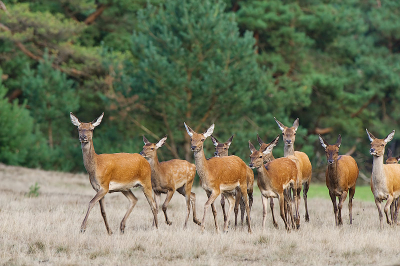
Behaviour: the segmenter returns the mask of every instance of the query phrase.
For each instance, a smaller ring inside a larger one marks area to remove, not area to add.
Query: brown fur
[[[287,127],[285,126],[275,118],[274,118],[276,122],[281,130],[283,135],[284,147],[284,156],[286,157],[290,155],[294,155],[299,161],[301,176],[298,177],[298,182],[303,185],[303,195],[305,206],[305,221],[308,222],[309,220],[309,216],[307,204],[307,195],[312,175],[312,166],[310,161],[307,155],[303,152],[298,151],[294,151],[294,145],[296,133],[297,129],[299,125],[299,119],[297,118],[294,122],[292,127]],[[298,196],[300,200],[301,188],[298,192]]]
[[[213,157],[207,160],[204,155],[203,144],[206,138],[212,135],[214,124],[203,134],[199,134],[193,131],[190,127],[185,124],[186,129],[188,134],[191,138],[191,148],[194,153],[196,169],[201,181],[201,185],[206,192],[209,198],[204,207],[204,214],[202,222],[202,230],[204,230],[206,213],[207,209],[211,205],[213,210],[215,225],[217,231],[219,230],[217,224],[215,208],[213,204],[216,198],[222,193],[228,199],[230,207],[227,215],[227,219],[224,224],[224,231],[227,231],[229,218],[231,212],[234,206],[234,199],[231,193],[237,188],[237,193],[241,193],[245,202],[248,222],[248,232],[251,233],[251,229],[250,212],[247,194],[247,174],[246,165],[238,156]]]
[[[260,150],[256,150],[249,140],[249,147],[251,152],[250,159],[250,167],[257,168],[258,174],[257,184],[262,194],[263,212],[263,217],[262,226],[264,229],[266,220],[267,208],[267,202],[268,198],[278,198],[279,202],[281,217],[285,224],[285,229],[290,230],[285,212],[285,200],[291,202],[290,196],[287,192],[289,187],[296,189],[298,170],[295,162],[288,158],[278,158],[264,165],[263,154],[271,152],[274,145],[271,145],[264,150],[261,147]],[[292,217],[291,204],[288,204],[290,216]]]
[[[319,136],[321,144],[324,148],[327,157],[328,165],[326,172],[326,182],[333,205],[335,217],[335,222],[337,226],[343,224],[341,214],[342,206],[349,191],[349,214],[350,224],[352,224],[352,201],[355,193],[356,181],[359,174],[359,170],[356,161],[351,156],[345,155],[339,155],[339,149],[341,142],[341,136],[339,135],[336,145],[330,145],[320,136]],[[338,207],[336,204],[336,196],[339,200]]]
[[[196,197],[194,193],[191,191],[196,172],[196,168],[195,165],[184,160],[175,159],[167,161],[161,162],[158,161],[157,151],[165,142],[167,138],[165,137],[157,143],[151,143],[143,136],[144,144],[143,149],[140,154],[145,157],[150,164],[152,172],[151,177],[153,190],[155,194],[157,208],[158,210],[158,203],[161,193],[166,193],[167,196],[162,207],[165,217],[166,222],[169,226],[173,223],[169,221],[167,214],[167,208],[170,201],[176,190],[186,198],[187,210],[187,214],[184,225],[184,229],[187,227],[187,223],[190,213],[191,205],[193,209],[193,221],[198,225],[202,224],[196,219],[196,212],[195,201]]]
[[[387,200],[384,209],[386,215],[387,223],[390,224],[397,221],[392,221],[393,211],[389,212],[392,202],[400,196],[400,164],[383,164],[383,158],[386,144],[393,138],[395,132],[394,130],[384,139],[378,139],[367,130],[366,131],[371,142],[370,154],[373,155],[373,166],[371,180],[371,189],[374,195],[376,205],[378,210],[381,229],[383,226],[383,216],[381,208],[381,204],[383,200]],[[398,213],[400,205],[397,205],[395,213]]]
[[[215,157],[221,157],[228,156],[228,151],[231,144],[232,143],[233,135],[224,143],[220,143],[214,136],[211,136],[211,138],[215,147],[215,151],[214,153]],[[252,207],[253,201],[253,193],[254,179],[254,175],[253,170],[249,167],[247,165],[247,192],[249,199],[249,204],[250,212]],[[243,199],[244,198],[240,198],[241,219],[241,223],[243,226],[245,211],[245,205]],[[225,209],[225,198],[223,194],[221,194],[221,206],[223,211],[224,221],[228,220],[227,219]],[[235,214],[235,228],[237,225],[237,221],[238,209],[236,205],[234,210]]]
[[[92,137],[94,128],[100,124],[104,113],[97,119],[90,123],[81,123],[76,116],[70,113],[71,122],[78,127],[79,137],[81,144],[83,155],[84,164],[89,176],[92,186],[97,193],[94,198],[90,201],[88,210],[81,227],[82,234],[86,229],[86,225],[89,214],[94,205],[99,202],[104,222],[108,233],[112,234],[107,221],[104,206],[104,197],[107,193],[116,192],[121,192],[130,200],[131,204],[122,221],[120,227],[121,233],[123,233],[125,228],[125,223],[129,215],[135,206],[137,199],[130,189],[136,186],[141,186],[153,212],[155,226],[158,227],[157,216],[157,211],[155,207],[155,203],[151,194],[151,169],[149,164],[143,157],[138,154],[119,153],[113,154],[103,154],[97,155],[94,149]]]

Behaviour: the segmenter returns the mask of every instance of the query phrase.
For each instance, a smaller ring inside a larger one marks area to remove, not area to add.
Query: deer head
[[[400,156],[396,157],[393,157],[391,149],[388,149],[388,156],[386,162],[386,164],[397,164],[399,162],[400,158]]]
[[[197,133],[184,123],[187,132],[191,139],[191,150],[195,152],[197,152],[203,149],[203,144],[206,138],[212,135],[214,128],[214,124],[211,125],[207,131],[202,134]]]
[[[274,117],[275,120],[282,132],[284,144],[288,146],[293,145],[295,141],[295,137],[299,124],[299,118],[297,118],[294,122],[292,127],[289,127],[291,128],[285,126]]]
[[[70,115],[71,123],[78,127],[79,137],[80,143],[85,144],[92,141],[93,133],[94,129],[100,124],[104,115],[104,112],[96,119],[91,122],[87,123],[82,123],[71,111]]]
[[[215,157],[229,156],[228,155],[228,151],[231,144],[234,136],[232,135],[225,143],[221,143],[213,136],[211,136],[212,141],[215,147],[215,151],[214,153]]]
[[[157,149],[163,146],[165,143],[167,139],[167,135],[156,143],[152,143],[147,140],[145,136],[143,136],[143,141],[145,145],[143,146],[143,150],[139,154],[146,158],[153,159],[156,155]]]
[[[265,149],[272,145],[273,145],[272,148],[276,146],[277,145],[279,141],[280,135],[277,136],[274,140],[269,143],[268,144],[263,142],[261,138],[260,138],[258,134],[257,135],[257,139],[261,150],[267,150]],[[263,160],[265,161],[263,162],[267,162],[271,160],[269,157],[271,157],[272,150],[271,149],[271,153],[268,154],[264,154]]]
[[[326,155],[328,164],[333,164],[338,159],[339,155],[339,150],[341,143],[341,136],[339,133],[336,144],[332,145],[329,145],[326,140],[324,140],[319,134],[319,139],[322,146],[325,150]]]
[[[263,157],[268,154],[271,153],[276,144],[275,145],[270,143],[272,145],[267,146],[264,148],[260,148],[260,150],[257,150],[249,140],[249,148],[251,152],[250,158],[250,162],[249,167],[253,169],[254,168],[259,168],[264,166],[264,161]]]
[[[371,145],[370,154],[374,156],[379,157],[384,155],[385,149],[386,144],[392,140],[395,133],[395,130],[394,130],[384,139],[378,139],[373,135],[366,129],[366,131],[370,141],[371,141]]]

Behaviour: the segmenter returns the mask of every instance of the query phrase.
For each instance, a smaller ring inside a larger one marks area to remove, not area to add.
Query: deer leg
[[[161,194],[159,193],[154,192],[154,199],[155,207],[157,211],[157,215],[158,213],[159,203],[161,200]],[[155,220],[153,220],[153,226],[155,226]]]
[[[157,215],[158,211],[156,207],[156,204],[152,196],[152,194],[151,183],[149,186],[145,187],[143,185],[143,191],[146,198],[151,208],[153,215],[154,219],[153,224],[154,227],[154,224],[157,229],[158,227],[158,222]]]
[[[243,199],[244,200],[247,214],[248,228],[248,232],[251,233],[252,233],[251,224],[250,214],[250,210],[249,203],[247,195],[247,182],[241,185],[240,184],[240,189]]]
[[[286,220],[285,213],[284,209],[285,201],[283,193],[280,193],[278,199],[279,199],[280,215],[283,221],[284,221],[285,227],[287,231],[290,231],[290,228]]]
[[[169,203],[172,198],[173,195],[175,191],[173,190],[168,190],[166,198],[164,204],[162,205],[162,209],[165,216],[165,220],[166,224],[170,225],[173,223],[168,219],[167,212],[167,208]]]
[[[264,230],[266,220],[267,212],[267,206],[268,198],[263,195],[261,195],[262,202],[263,208],[263,213],[262,226],[262,230]],[[272,201],[272,198],[271,199]]]
[[[375,198],[375,203],[377,207],[379,216],[380,223],[380,227],[382,230],[383,226],[383,215],[381,207],[381,200],[377,198]]]
[[[100,200],[108,193],[108,189],[106,190],[103,188],[101,188],[97,193],[93,199],[89,202],[89,206],[85,217],[82,223],[81,228],[81,233],[84,233],[86,229],[87,220],[91,210],[96,203]]]
[[[344,202],[346,198],[348,193],[347,191],[343,191],[342,195],[339,197],[338,212],[338,224],[341,225],[343,224],[341,213],[343,205]]]
[[[349,214],[350,224],[352,224],[352,201],[354,197],[355,191],[355,185],[349,189],[349,205],[348,203],[349,209]]]
[[[242,204],[242,199],[240,190],[237,189],[236,191],[235,198],[235,204],[234,208],[235,218],[235,229],[237,226],[237,219],[239,208],[239,204],[241,208],[241,212],[244,212],[245,210],[244,206]],[[242,216],[241,224],[243,227],[243,218]],[[244,202],[243,203],[244,205]]]
[[[224,232],[228,232],[228,227],[230,215],[233,209],[234,209],[234,205],[236,205],[236,201],[232,194],[226,194],[225,196],[228,200],[229,204],[229,208],[227,214],[227,219],[224,223]]]
[[[113,234],[112,233],[112,232],[109,226],[107,221],[106,214],[104,207],[104,196],[103,198],[99,200],[100,208],[103,219],[107,230],[109,235]]]
[[[294,229],[296,228],[295,225],[294,217],[292,207],[292,201],[290,195],[289,189],[288,189],[286,194],[284,194],[285,200],[287,203],[288,212],[288,216],[291,216],[286,218],[289,222],[289,217],[292,224],[292,228]],[[293,191],[294,193],[297,191]]]
[[[336,203],[336,198],[333,192],[329,191],[329,195],[330,195],[333,206],[335,218],[335,225],[338,226],[338,209]]]
[[[400,206],[399,201],[400,197],[398,197],[395,201],[395,208],[394,223],[396,224],[400,224],[396,221],[398,220],[398,215]]]
[[[390,206],[393,201],[393,196],[391,195],[389,195],[384,209],[386,215],[387,221],[387,223],[391,225],[392,223],[392,221],[390,217]]]
[[[307,202],[307,195],[309,188],[309,181],[308,181],[303,184],[303,195],[305,207],[305,222],[309,222],[309,216]],[[299,197],[299,203],[297,204],[300,204],[300,199]]]
[[[220,192],[215,190],[210,193],[211,192],[207,192],[208,196],[209,194],[207,202],[205,204],[204,208],[204,212],[201,228],[203,232],[205,228],[205,222],[206,212],[210,205],[213,209],[213,204],[216,198],[219,196]],[[214,206],[213,212],[213,214],[215,209],[215,211],[214,220],[217,233],[219,232],[219,230],[216,218],[216,211]]]
[[[279,227],[275,219],[274,214],[274,200],[271,196],[270,201],[271,215],[272,215],[273,223],[274,227],[278,229]]]
[[[201,223],[197,218],[196,211],[196,207],[195,203],[196,201],[196,197],[195,193],[191,192],[190,197],[191,202],[192,206],[193,218],[193,222],[197,224],[197,225],[201,225]]]
[[[120,227],[121,234],[122,233],[124,233],[125,225],[127,219],[130,214],[135,206],[138,200],[131,191],[132,190],[127,190],[129,191],[122,191],[122,192],[128,199],[131,203],[130,206],[127,211],[124,217],[121,222]]]
[[[225,208],[225,197],[222,193],[221,195],[221,199],[220,201],[222,209],[224,221],[224,224],[227,219]]]

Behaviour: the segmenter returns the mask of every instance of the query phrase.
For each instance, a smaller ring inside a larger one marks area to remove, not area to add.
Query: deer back
[[[196,169],[195,165],[185,160],[175,159],[170,160],[159,163],[160,173],[158,173],[164,183],[173,184],[178,188],[185,184],[185,183],[194,179],[196,173]]]
[[[243,160],[236,156],[232,155],[233,156],[215,157],[210,158],[206,162],[206,169],[208,177],[207,176],[208,181],[214,183],[227,184],[232,184],[241,183],[239,184],[247,183],[247,167]],[[201,175],[201,173],[198,174]]]
[[[295,183],[297,178],[298,170],[295,163],[290,159],[283,157],[284,158],[279,158],[272,161],[266,164],[265,165],[265,170],[266,176],[263,176],[263,178],[267,177],[269,179],[269,183],[274,190],[281,192],[291,183]]]
[[[295,151],[294,154],[295,157],[298,158],[301,171],[301,176],[298,177],[301,178],[301,183],[311,179],[312,173],[312,166],[310,161],[309,158],[306,153],[299,151]]]
[[[394,194],[396,196],[400,195],[400,165],[398,164],[384,164],[383,167],[386,178],[388,191],[390,194]]]

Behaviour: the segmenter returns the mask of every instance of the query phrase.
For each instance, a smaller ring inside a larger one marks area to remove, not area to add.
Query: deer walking
[[[164,204],[161,206],[165,216],[165,220],[168,225],[172,224],[167,215],[167,208],[169,203],[172,198],[173,194],[177,191],[186,198],[187,214],[184,225],[186,229],[190,213],[191,205],[193,210],[193,222],[199,225],[201,225],[200,221],[196,218],[196,211],[195,202],[196,200],[195,193],[191,192],[192,187],[196,172],[196,166],[193,164],[185,160],[174,159],[169,161],[159,162],[157,154],[157,150],[163,146],[167,139],[167,135],[156,143],[152,143],[147,140],[145,136],[143,136],[144,146],[140,154],[147,159],[151,167],[151,181],[156,200],[155,200],[157,210],[161,192],[167,194]]]
[[[345,155],[339,155],[339,150],[341,143],[341,135],[339,134],[336,144],[330,146],[319,134],[319,139],[322,146],[325,149],[328,165],[326,172],[326,182],[332,202],[334,210],[336,227],[343,224],[341,214],[343,204],[348,194],[349,194],[349,214],[350,224],[352,224],[352,201],[355,193],[356,181],[359,174],[359,170],[356,161],[351,156]],[[338,197],[338,207],[336,204],[336,197]]]
[[[219,142],[214,136],[211,136],[212,141],[215,147],[215,151],[214,153],[215,157],[219,157],[228,156],[228,151],[233,139],[233,135],[224,143]],[[249,167],[247,165],[247,179],[248,177],[247,184],[247,194],[249,199],[249,203],[250,213],[252,208],[253,200],[253,193],[254,175],[253,170]],[[245,204],[243,198],[240,198],[241,221],[241,225],[243,226],[245,211]],[[225,198],[223,194],[221,194],[221,205],[223,213],[224,219],[226,222],[227,218],[225,210]],[[234,209],[235,215],[235,228],[237,225],[237,221],[238,209],[236,205]]]
[[[276,145],[278,139],[275,139],[269,146],[259,148],[260,150],[255,149],[252,143],[249,140],[249,148],[251,152],[249,166],[252,168],[256,168],[258,173],[257,184],[262,194],[263,214],[262,227],[264,230],[267,212],[268,198],[278,198],[280,209],[280,215],[285,225],[286,230],[291,231],[288,222],[288,218],[285,211],[285,201],[288,202],[289,214],[293,222],[293,215],[291,207],[291,200],[288,192],[290,187],[296,189],[298,172],[297,167],[295,162],[288,158],[278,158],[264,165],[264,155],[268,155]]]
[[[366,129],[367,134],[371,143],[370,153],[373,157],[373,164],[371,180],[371,188],[379,214],[380,223],[380,227],[383,228],[383,216],[381,206],[382,202],[386,199],[386,203],[384,209],[386,215],[387,223],[391,225],[393,223],[389,209],[393,201],[400,196],[400,164],[383,164],[385,148],[386,144],[392,140],[395,133],[395,129],[384,139],[378,139]],[[399,209],[399,204],[396,210],[397,213]]]
[[[298,177],[298,182],[303,185],[303,195],[305,207],[305,221],[308,222],[309,220],[309,216],[307,202],[307,195],[312,175],[312,166],[310,161],[308,157],[304,152],[296,151],[294,149],[294,145],[296,133],[299,125],[299,118],[296,119],[291,127],[286,127],[274,117],[275,120],[279,127],[282,132],[284,144],[284,157],[290,156],[294,156],[299,160],[301,176]],[[299,204],[300,200],[301,186],[298,186],[298,190],[297,192],[299,200],[298,200],[297,204]]]
[[[207,160],[204,155],[203,144],[206,138],[212,135],[214,128],[214,123],[208,130],[202,134],[197,133],[184,123],[187,132],[191,139],[191,148],[194,153],[196,169],[201,181],[201,185],[208,195],[208,199],[204,207],[204,213],[202,223],[202,231],[205,227],[205,219],[207,210],[214,202],[214,201],[222,192],[229,202],[229,209],[227,215],[227,219],[224,223],[224,231],[227,232],[229,218],[234,206],[234,198],[231,193],[235,190],[242,194],[245,204],[247,214],[248,226],[248,232],[251,233],[251,225],[249,204],[247,194],[247,175],[246,164],[238,156],[213,157]],[[214,216],[214,221],[217,232],[219,231],[215,211]]]
[[[94,190],[97,192],[94,198],[90,201],[88,210],[81,226],[81,233],[85,232],[88,217],[91,210],[96,203],[99,202],[102,215],[108,234],[113,234],[108,224],[104,207],[104,196],[108,193],[117,192],[121,192],[130,200],[130,205],[120,225],[120,231],[124,234],[125,224],[127,219],[136,204],[138,199],[134,195],[130,189],[134,187],[141,186],[153,213],[154,219],[154,224],[157,228],[158,226],[156,205],[152,196],[151,175],[151,169],[149,163],[139,154],[120,153],[110,154],[96,154],[93,145],[93,130],[101,123],[104,113],[103,113],[96,119],[89,123],[83,123],[72,113],[70,113],[71,123],[78,127],[79,137],[82,149],[84,165],[89,175],[90,182]]]

